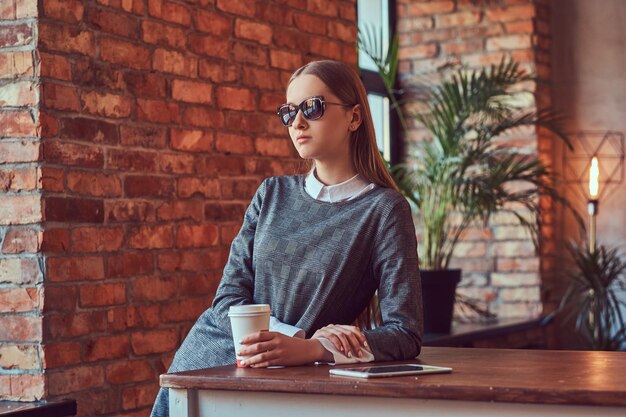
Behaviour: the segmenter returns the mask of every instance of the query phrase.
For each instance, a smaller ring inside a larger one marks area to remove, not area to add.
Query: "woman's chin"
[[[308,160],[315,159],[315,153],[308,151],[304,149],[298,148],[297,151],[299,155],[302,159]]]

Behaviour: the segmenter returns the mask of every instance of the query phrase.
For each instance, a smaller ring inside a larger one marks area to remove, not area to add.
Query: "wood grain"
[[[450,374],[412,376],[364,380],[331,376],[327,373],[331,367],[327,365],[318,365],[270,369],[240,369],[233,365],[179,373],[161,375],[161,387],[224,390],[305,393],[387,397],[554,404],[626,406],[626,354],[618,352],[561,351],[465,348],[425,347],[417,360],[385,363],[419,363],[451,367],[455,370]]]
[[[541,333],[543,328],[551,322],[552,318],[540,316],[533,319],[498,319],[494,322],[488,323],[453,323],[450,334],[425,334],[424,339],[423,346],[456,347],[491,347],[487,341],[495,339],[502,344],[497,347],[506,348],[516,348],[525,347],[529,344],[523,338],[518,344],[512,345],[510,342],[506,344],[507,339],[515,335],[523,337],[524,334],[540,334],[539,340],[541,340]],[[475,346],[478,344],[483,344],[483,346]]]
[[[77,404],[75,400],[65,399],[66,400],[51,401],[29,402],[0,401],[0,416],[5,417],[68,417],[76,415],[77,411]]]

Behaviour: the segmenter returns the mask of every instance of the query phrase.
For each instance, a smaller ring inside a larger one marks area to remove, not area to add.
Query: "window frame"
[[[388,116],[389,124],[389,134],[390,164],[398,164],[401,154],[400,127],[400,121],[396,111],[390,107]],[[358,66],[360,77],[365,87],[367,93],[387,97],[387,93],[384,84],[377,71],[362,68]],[[396,0],[387,0],[389,36],[390,40],[395,35],[397,22],[397,4]],[[356,2],[357,12],[357,28],[358,26],[358,1]],[[397,89],[397,76],[396,78],[396,84],[393,89]]]

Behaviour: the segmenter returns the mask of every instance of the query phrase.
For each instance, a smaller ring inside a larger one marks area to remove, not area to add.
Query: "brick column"
[[[44,397],[44,377],[41,357],[43,290],[42,282],[41,225],[42,218],[41,203],[39,150],[40,146],[39,133],[37,129],[39,100],[37,64],[35,60],[37,0],[5,0],[0,5],[0,399],[36,400]]]
[[[552,313],[558,307],[562,293],[560,290],[563,285],[559,280],[562,258],[557,249],[557,208],[553,200],[544,196],[541,201],[542,218],[541,243],[541,297],[544,314]],[[537,74],[539,81],[536,93],[538,108],[553,107],[552,98],[553,90],[551,86],[552,68],[552,61],[551,46],[552,42],[551,29],[551,17],[552,9],[550,0],[536,0],[535,33],[535,55]],[[538,128],[538,156],[548,164],[558,161],[558,150],[561,146],[554,143],[561,140],[542,128]],[[548,348],[557,348],[562,344],[558,340],[558,333],[560,324],[558,320],[546,330],[547,344]],[[562,186],[559,192],[563,192]]]
[[[34,47],[40,58],[41,101],[9,105],[24,108],[13,112],[0,144],[11,148],[16,161],[2,159],[0,204],[2,235],[21,232],[35,241],[20,251],[18,243],[9,244],[0,261],[1,290],[18,288],[37,301],[35,284],[44,281],[43,327],[37,302],[27,313],[2,312],[37,325],[31,334],[20,336],[30,326],[12,324],[10,345],[1,340],[2,349],[14,349],[31,341],[37,363],[9,368],[1,361],[0,399],[33,398],[2,391],[7,373],[28,382],[22,374],[47,371],[36,396],[77,398],[80,415],[147,415],[158,388],[158,375],[167,369],[175,351],[200,313],[211,303],[232,240],[240,227],[243,213],[263,177],[295,173],[300,161],[274,111],[284,100],[284,89],[292,71],[307,61],[329,57],[356,64],[356,10],[354,1],[290,0],[273,1],[233,0],[172,1],[164,0],[45,0],[36,11],[34,0],[29,29],[37,25],[38,39],[29,39],[30,52],[12,52],[10,64],[3,64],[6,53],[0,54],[0,68],[8,67],[32,84]],[[17,169],[36,168],[40,159],[40,184]],[[12,77],[7,88],[14,92],[23,85]],[[27,106],[40,109],[33,123]],[[14,31],[24,31],[22,20],[16,21]],[[35,224],[17,229],[15,223]]]
[[[418,74],[418,83],[427,80],[438,81],[437,69],[449,64],[462,65],[475,69],[500,62],[503,56],[513,59],[532,75],[544,78],[549,71],[549,22],[546,17],[547,9],[544,3],[531,0],[505,0],[499,1],[453,0],[443,1],[398,0],[398,27],[400,39],[400,80],[406,82]],[[464,278],[459,292],[480,299],[496,295],[491,309],[501,317],[524,317],[538,314],[542,309],[540,290],[541,275],[540,271],[541,257],[536,254],[531,240],[521,226],[517,226],[515,218],[509,215],[496,214],[487,228],[477,225],[467,231],[457,248],[452,266],[462,268]],[[503,145],[514,147],[525,153],[538,153],[549,162],[550,138],[545,138],[537,129],[531,128],[524,131],[517,131],[499,139]],[[414,125],[404,143],[408,159],[419,141],[428,140],[428,133]],[[544,99],[550,93],[533,83],[528,83],[523,87],[535,95],[534,107],[549,104]],[[545,249],[551,244],[546,241],[551,229],[546,229],[543,236]],[[550,224],[551,218],[548,212],[543,219]],[[543,208],[550,209],[549,202],[544,202]]]

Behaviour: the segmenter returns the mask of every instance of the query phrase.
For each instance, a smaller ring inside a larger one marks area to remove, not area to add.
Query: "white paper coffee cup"
[[[250,304],[248,305],[240,305],[230,306],[228,314],[230,318],[238,368],[239,367],[245,367],[241,365],[242,357],[236,353],[245,346],[239,343],[245,336],[260,331],[269,331],[270,307],[268,304]]]

